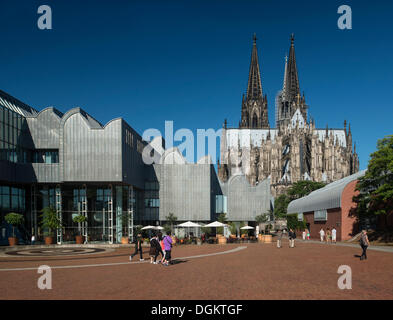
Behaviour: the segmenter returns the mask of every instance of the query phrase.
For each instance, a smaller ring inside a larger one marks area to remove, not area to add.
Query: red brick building
[[[356,193],[355,188],[357,183],[357,179],[365,174],[365,169],[355,174],[329,184],[322,188],[314,191],[305,197],[293,201],[288,205],[287,214],[298,214],[298,220],[302,219],[306,222],[307,226],[310,231],[310,237],[314,239],[320,239],[319,232],[322,227],[326,231],[328,227],[331,230],[334,226],[337,231],[337,241],[347,240],[359,232],[355,213],[356,204],[351,200]]]

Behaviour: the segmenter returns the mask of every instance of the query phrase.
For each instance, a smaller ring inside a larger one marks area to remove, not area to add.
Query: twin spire
[[[259,63],[258,60],[258,55],[256,43],[257,37],[256,39],[256,35],[254,32],[253,41],[253,46],[252,50],[250,67],[249,74],[247,93],[247,99],[255,99],[259,98],[263,96],[261,80]]]
[[[282,92],[284,96],[286,101],[294,101],[300,93],[299,79],[297,69],[295,52],[294,43],[294,33],[291,36],[291,43],[289,51],[289,57],[285,57],[285,68],[284,75],[283,88]],[[260,73],[260,68],[258,59],[258,55],[256,43],[257,38],[254,32],[253,40],[253,44],[249,74],[247,92],[247,99],[256,99],[263,96],[263,92]]]

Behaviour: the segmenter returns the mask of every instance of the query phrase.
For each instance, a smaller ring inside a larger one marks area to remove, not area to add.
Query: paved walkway
[[[175,264],[167,267],[150,264],[148,260],[148,248],[144,249],[145,262],[129,262],[130,248],[117,248],[112,252],[92,255],[37,257],[0,258],[0,269],[8,269],[0,272],[0,287],[6,290],[0,290],[0,299],[132,299],[165,300],[192,299],[210,300],[215,299],[232,300],[255,299],[352,299],[393,299],[393,256],[391,252],[372,250],[368,253],[368,260],[360,261],[361,248],[355,244],[346,244],[328,245],[315,241],[309,243],[298,240],[295,248],[289,248],[286,238],[281,249],[277,248],[275,243],[258,243],[215,245],[187,245],[174,247],[172,254]],[[52,269],[52,290],[40,290],[36,285],[41,274],[36,272],[39,265],[49,265]],[[343,265],[350,266],[352,273],[352,290],[340,290],[337,285],[340,275],[337,269]]]
[[[339,246],[356,248],[360,248],[360,245],[357,243],[340,242],[334,243],[326,243],[326,241],[322,242],[317,240],[308,240],[296,239],[296,242],[309,243],[325,245],[332,246]],[[388,252],[393,253],[393,246],[378,246],[370,245],[367,250],[372,250],[384,252]]]

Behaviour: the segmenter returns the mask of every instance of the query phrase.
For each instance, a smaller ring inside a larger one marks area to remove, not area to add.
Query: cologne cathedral
[[[226,182],[236,175],[245,175],[250,184],[254,186],[266,178],[270,178],[272,195],[276,196],[283,193],[291,184],[300,180],[307,180],[320,181],[328,183],[352,174],[359,170],[359,160],[356,151],[356,143],[353,148],[351,128],[344,120],[344,128],[340,129],[332,128],[317,128],[314,120],[308,117],[308,107],[304,94],[301,95],[295,55],[294,38],[292,34],[289,52],[289,56],[285,58],[285,63],[283,85],[276,97],[275,106],[275,128],[271,128],[268,119],[268,106],[267,97],[263,93],[255,34],[254,36],[247,90],[246,94],[242,97],[241,118],[238,128],[229,128],[225,119],[220,144],[220,158],[222,163],[218,162],[218,174],[221,181]]]

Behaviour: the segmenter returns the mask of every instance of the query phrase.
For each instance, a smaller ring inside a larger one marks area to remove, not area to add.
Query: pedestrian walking
[[[295,239],[294,241],[295,237],[296,239],[296,234],[291,228],[288,234],[289,238],[289,246],[290,248],[294,248],[295,245],[294,244]]]
[[[320,237],[320,241],[323,242],[324,240],[325,234],[325,232],[322,227],[320,231],[319,230]]]
[[[332,242],[335,243],[336,243],[337,230],[336,230],[334,226],[332,229]]]
[[[326,241],[327,243],[331,242],[331,232],[329,228],[327,228],[326,235]]]
[[[282,248],[282,244],[281,246],[282,240],[283,232],[282,230],[278,230],[277,235],[278,236],[277,241],[277,248]]]
[[[362,252],[362,256],[361,254],[360,260],[368,259],[367,258],[367,256],[366,251],[369,245],[370,245],[366,230],[362,230],[361,236],[360,239],[360,244],[363,251]]]
[[[304,242],[306,239],[306,231],[305,229],[302,233],[302,238]]]
[[[157,261],[158,254],[159,256],[160,252],[163,257],[164,255],[162,251],[161,246],[159,242],[158,237],[156,234],[150,241],[150,250],[149,252],[151,260],[151,263],[155,264],[159,263]]]
[[[35,235],[33,234],[31,238],[31,245],[34,245],[35,243]]]
[[[306,230],[307,236],[307,240],[310,240],[310,232],[307,228]]]
[[[139,252],[140,256],[140,261],[143,261],[142,245],[143,239],[141,234],[138,234],[137,237],[135,245],[135,252],[129,257],[130,261],[131,261],[134,256]]]
[[[171,232],[168,232],[166,236],[165,236],[163,240],[165,251],[165,261],[163,264],[164,266],[168,266],[171,262],[171,255],[172,243]]]

